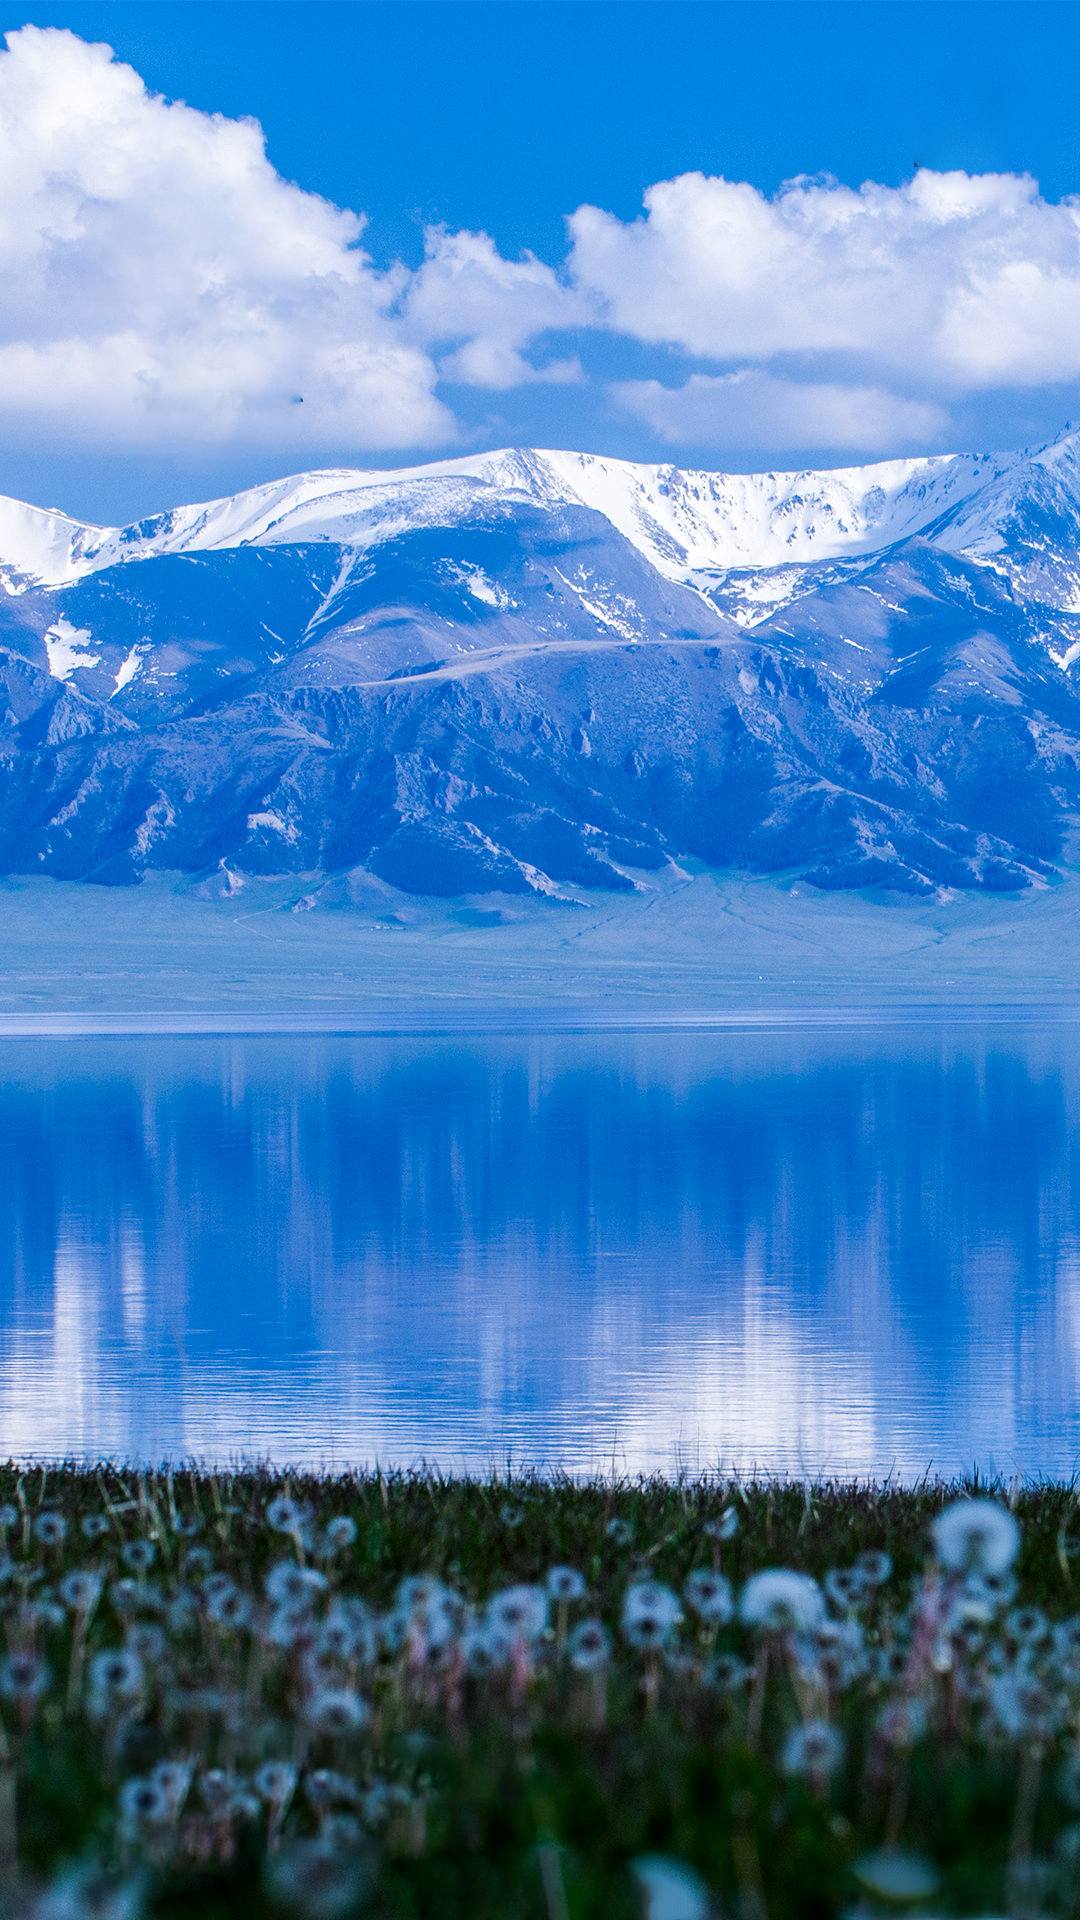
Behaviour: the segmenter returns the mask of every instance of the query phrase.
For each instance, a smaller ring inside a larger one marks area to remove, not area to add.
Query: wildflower
[[[314,1568],[301,1567],[290,1561],[279,1561],[270,1570],[265,1581],[265,1590],[268,1598],[276,1605],[294,1608],[311,1607],[328,1586],[326,1575]]]
[[[642,1650],[658,1649],[663,1646],[673,1632],[682,1616],[678,1599],[670,1588],[658,1582],[647,1580],[633,1583],[625,1594],[622,1613],[622,1628],[624,1636],[632,1646]]]
[[[628,1522],[617,1515],[607,1522],[606,1533],[609,1540],[616,1546],[624,1546],[630,1544],[633,1537],[632,1529]]]
[[[64,1605],[76,1614],[87,1616],[93,1612],[99,1601],[103,1588],[102,1576],[94,1570],[76,1569],[67,1574],[61,1582],[58,1590]]]
[[[160,1593],[154,1586],[130,1577],[123,1577],[113,1583],[110,1589],[110,1598],[114,1610],[122,1614],[133,1614],[140,1611],[151,1613],[162,1611],[164,1604]]]
[[[186,1518],[178,1512],[173,1517],[172,1530],[178,1538],[192,1538],[202,1531],[202,1520],[197,1516],[191,1516]]]
[[[14,1651],[0,1663],[0,1695],[7,1699],[26,1705],[32,1704],[48,1690],[51,1678],[47,1665],[33,1651]]]
[[[744,1661],[732,1654],[716,1655],[705,1672],[706,1683],[723,1696],[733,1696],[749,1683],[752,1670]]]
[[[504,1526],[515,1529],[521,1525],[525,1517],[524,1508],[519,1504],[507,1501],[500,1510],[500,1518]]]
[[[228,1796],[223,1811],[226,1818],[234,1824],[253,1825],[260,1820],[263,1810],[262,1803],[257,1795],[244,1787],[240,1787]]]
[[[545,1578],[545,1585],[550,1598],[561,1605],[571,1604],[584,1598],[587,1588],[584,1577],[578,1570],[568,1566],[554,1566],[549,1569]]]
[[[194,1581],[205,1580],[212,1572],[214,1563],[211,1551],[206,1546],[195,1546],[185,1551],[182,1562],[182,1570],[186,1579]]]
[[[260,1637],[264,1644],[275,1646],[284,1651],[289,1651],[310,1642],[312,1631],[312,1617],[307,1607],[278,1607],[273,1610],[260,1629]]]
[[[304,1782],[305,1795],[313,1809],[320,1814],[338,1804],[356,1805],[360,1797],[354,1782],[347,1776],[332,1769],[320,1768],[306,1775]]]
[[[1029,1649],[1046,1645],[1051,1639],[1050,1625],[1044,1610],[1035,1606],[1013,1607],[1004,1618],[1005,1633],[1016,1647]]]
[[[121,1548],[121,1559],[130,1572],[137,1575],[147,1573],[154,1564],[157,1556],[157,1550],[154,1542],[147,1539],[136,1539],[124,1543]]]
[[[486,1614],[488,1624],[509,1637],[531,1643],[539,1639],[546,1629],[548,1620],[548,1597],[543,1588],[523,1584],[508,1588],[492,1596],[488,1603]]]
[[[345,1551],[355,1544],[358,1534],[357,1523],[353,1517],[345,1514],[332,1517],[327,1523],[323,1531],[322,1540],[323,1549],[329,1556]]]
[[[207,1599],[206,1616],[212,1623],[229,1631],[237,1631],[249,1625],[252,1617],[252,1606],[248,1596],[242,1593],[231,1581],[211,1593]]]
[[[843,1757],[843,1740],[835,1728],[822,1720],[811,1720],[791,1730],[784,1743],[780,1759],[781,1770],[790,1777],[820,1782],[836,1771]]]
[[[279,1495],[268,1504],[266,1510],[266,1520],[271,1529],[277,1532],[295,1536],[302,1532],[308,1519],[307,1509],[288,1495]]]
[[[631,1871],[642,1895],[643,1920],[708,1920],[710,1905],[707,1888],[697,1873],[683,1862],[666,1856],[641,1856],[631,1862]]]
[[[999,1503],[985,1498],[971,1498],[953,1502],[938,1515],[933,1524],[932,1535],[938,1559],[948,1571],[960,1573],[977,1572],[986,1577],[1007,1573],[1017,1556],[1021,1534],[1020,1526],[1012,1512]]]
[[[130,1705],[138,1701],[142,1695],[144,1683],[144,1671],[141,1659],[131,1650],[100,1651],[90,1662],[90,1686],[92,1695],[104,1711],[111,1706]]]
[[[48,1547],[61,1545],[66,1538],[67,1530],[67,1522],[63,1515],[54,1511],[44,1511],[36,1516],[33,1523],[34,1535],[42,1545]]]
[[[126,1648],[143,1661],[153,1665],[163,1662],[166,1657],[168,1644],[166,1634],[161,1626],[153,1622],[139,1621],[129,1625],[125,1639]]]
[[[740,1617],[745,1625],[766,1632],[808,1632],[817,1628],[823,1616],[822,1596],[817,1583],[808,1575],[788,1569],[767,1569],[751,1576],[743,1590],[739,1605]]]
[[[367,1827],[376,1830],[386,1825],[394,1814],[407,1810],[413,1798],[400,1782],[378,1780],[362,1795],[360,1803],[362,1819]]]
[[[253,1783],[256,1791],[268,1806],[279,1812],[284,1810],[292,1798],[298,1781],[296,1768],[284,1762],[267,1762],[256,1772]]]
[[[900,1751],[911,1749],[925,1735],[928,1724],[928,1714],[926,1704],[921,1698],[902,1695],[889,1701],[882,1707],[876,1722],[876,1732],[885,1746]]]
[[[319,1630],[315,1645],[316,1656],[324,1658],[335,1658],[347,1663],[358,1661],[362,1664],[369,1664],[375,1653],[375,1634],[371,1616],[362,1602],[352,1597],[338,1597],[330,1607]]]
[[[684,1585],[683,1592],[688,1605],[703,1623],[711,1625],[722,1625],[731,1620],[733,1611],[732,1590],[729,1582],[724,1576],[710,1568],[699,1568],[690,1573]]]
[[[419,1616],[446,1607],[450,1590],[434,1575],[420,1574],[408,1576],[400,1582],[397,1591],[397,1605],[407,1616]]]
[[[504,1669],[509,1663],[513,1653],[513,1642],[505,1635],[488,1626],[467,1628],[459,1642],[461,1654],[468,1672],[475,1678],[481,1678]]]
[[[740,1525],[740,1518],[737,1508],[728,1505],[717,1519],[706,1523],[702,1530],[706,1537],[720,1543],[728,1542],[737,1535]]]
[[[936,1889],[939,1880],[932,1866],[918,1855],[891,1848],[862,1856],[854,1863],[853,1872],[863,1889],[883,1902],[897,1907],[914,1905],[930,1897]]]
[[[904,1645],[895,1645],[871,1648],[867,1658],[868,1672],[872,1685],[886,1686],[902,1677],[907,1667],[909,1655]]]
[[[316,1732],[332,1738],[344,1737],[362,1731],[370,1719],[370,1710],[361,1696],[352,1689],[341,1687],[327,1687],[314,1692],[306,1702],[304,1713],[308,1725]]]
[[[80,1529],[84,1538],[91,1541],[103,1538],[111,1531],[111,1524],[107,1515],[96,1513],[88,1513],[82,1516],[80,1523]]]
[[[198,1781],[199,1795],[208,1811],[214,1814],[225,1811],[232,1797],[241,1789],[242,1783],[238,1775],[229,1769],[211,1768],[203,1772]]]
[[[1020,1670],[993,1675],[989,1688],[989,1701],[994,1718],[1001,1732],[1011,1739],[1045,1739],[1054,1732],[1059,1715],[1054,1699],[1040,1680]]]
[[[192,1778],[192,1767],[187,1760],[162,1761],[154,1768],[150,1777],[152,1782],[170,1803],[174,1815],[179,1812],[189,1792]]]
[[[322,1837],[296,1840],[268,1860],[267,1871],[271,1895],[282,1905],[303,1915],[305,1920],[341,1920],[354,1911],[370,1882],[371,1872],[366,1855],[358,1848],[344,1850]]]
[[[41,1897],[32,1910],[33,1920],[139,1920],[144,1910],[144,1898],[141,1883],[135,1879],[120,1880],[101,1872],[95,1867],[79,1867],[64,1873]]]
[[[892,1561],[890,1555],[884,1550],[868,1549],[859,1555],[856,1564],[856,1569],[866,1583],[873,1587],[884,1586],[892,1575]]]
[[[572,1630],[567,1641],[567,1657],[571,1666],[578,1672],[596,1672],[608,1664],[611,1652],[610,1636],[602,1622],[594,1619],[588,1619],[579,1622]]]
[[[121,1828],[131,1837],[142,1830],[167,1825],[174,1816],[175,1809],[172,1797],[151,1777],[138,1777],[126,1781],[121,1788],[119,1799]]]
[[[866,1578],[858,1567],[850,1568],[828,1569],[822,1583],[825,1596],[839,1612],[854,1610],[865,1597],[867,1585]]]

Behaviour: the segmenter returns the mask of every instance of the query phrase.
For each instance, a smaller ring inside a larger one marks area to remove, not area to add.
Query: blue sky
[[[1015,444],[1048,436],[1080,409],[1080,238],[1065,198],[1080,191],[1074,112],[1080,86],[1080,12],[1071,0],[741,3],[412,0],[114,2],[20,7],[7,25],[58,29],[111,46],[146,89],[68,41],[20,35],[0,61],[0,148],[9,139],[13,237],[0,235],[0,336],[0,489],[110,519],[312,464],[386,465],[507,441],[567,445],[699,465],[834,464],[934,446]],[[267,150],[223,129],[214,115],[258,120]]]

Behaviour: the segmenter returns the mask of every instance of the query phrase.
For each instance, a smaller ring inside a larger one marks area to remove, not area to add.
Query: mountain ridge
[[[103,566],[164,555],[335,536],[344,545],[387,536],[387,497],[411,501],[417,519],[452,508],[455,488],[465,500],[504,495],[597,510],[662,568],[677,552],[687,570],[758,569],[874,551],[909,536],[1043,452],[1008,455],[947,453],[847,467],[743,473],[639,463],[592,454],[545,449],[507,448],[397,469],[316,468],[206,501],[171,508],[120,528],[79,521],[61,511],[0,497],[0,571],[9,591],[70,585]]]
[[[109,529],[0,499],[0,870],[128,883],[159,869],[198,875],[293,874],[304,901],[353,872],[416,894],[534,893],[574,903],[642,887],[670,867],[798,872],[818,886],[924,893],[1045,887],[1075,858],[1080,797],[1080,457],[1072,432],[1029,454],[946,455],[806,473],[725,475],[553,450],[507,449],[397,470],[322,469]]]

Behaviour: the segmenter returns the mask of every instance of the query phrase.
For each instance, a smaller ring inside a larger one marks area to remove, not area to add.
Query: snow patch
[[[116,675],[113,690],[109,697],[112,698],[126,687],[137,675],[142,665],[143,647],[136,643],[121,663]]]
[[[92,669],[100,665],[100,656],[92,653],[87,645],[92,637],[89,630],[78,628],[61,616],[47,631],[44,637],[50,675],[55,679],[66,682],[75,671]]]
[[[299,831],[294,823],[285,819],[281,813],[273,809],[249,813],[247,823],[250,832],[261,828],[276,832],[292,844],[299,838]]]

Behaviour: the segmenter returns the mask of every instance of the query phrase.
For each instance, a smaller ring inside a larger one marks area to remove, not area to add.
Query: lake
[[[1080,1456],[1080,1025],[1021,1017],[841,1025],[792,1021],[707,1031],[358,1037],[286,1035],[3,1038],[0,1050],[0,1450],[17,1454],[274,1460],[320,1464],[433,1462],[472,1468],[509,1461],[579,1469],[728,1468],[909,1476],[962,1469],[1069,1473]]]

